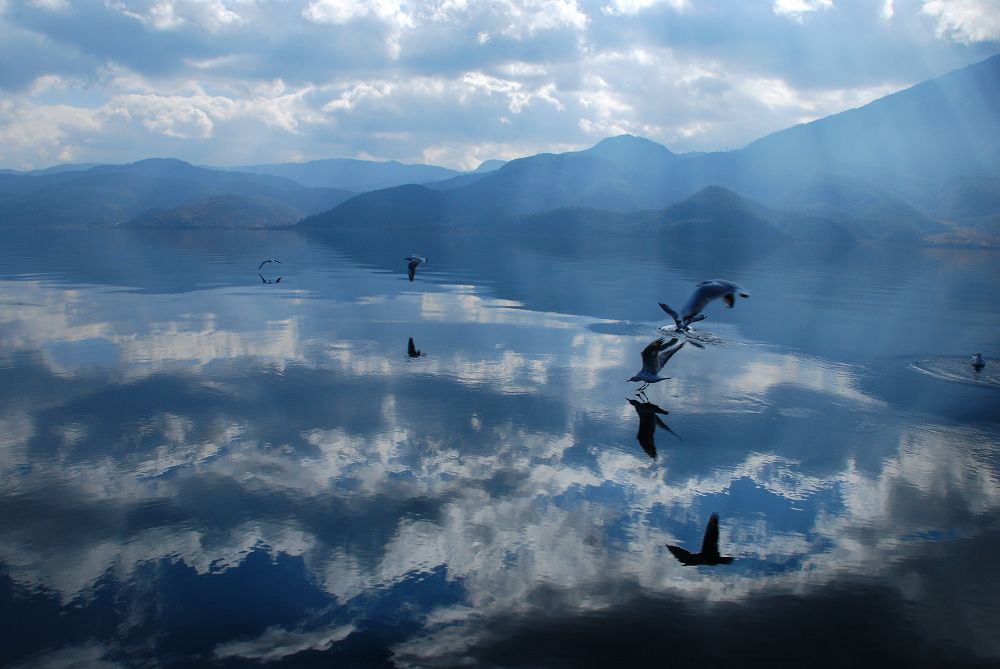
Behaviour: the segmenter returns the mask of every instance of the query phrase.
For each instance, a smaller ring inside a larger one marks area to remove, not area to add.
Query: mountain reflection
[[[351,265],[324,250],[287,246],[280,257],[296,258],[295,292],[219,286],[183,293],[138,292],[79,282],[70,286],[33,275],[0,282],[0,518],[0,609],[11,624],[0,662],[149,664],[168,656],[179,666],[243,661],[361,665],[455,666],[469,657],[484,664],[538,666],[546,648],[564,648],[569,628],[593,629],[563,664],[581,666],[598,662],[581,650],[623,649],[606,635],[636,625],[631,641],[639,657],[663,657],[649,640],[710,640],[704,631],[723,621],[741,630],[717,642],[731,652],[760,650],[753,642],[774,634],[765,623],[745,632],[739,620],[771,621],[782,629],[812,629],[808,643],[834,648],[844,621],[876,611],[887,637],[869,639],[876,650],[917,639],[929,658],[947,647],[974,658],[1000,654],[1000,642],[984,624],[952,625],[951,620],[992,620],[1000,587],[984,556],[1000,548],[995,518],[1000,506],[1000,432],[982,387],[947,387],[900,364],[873,374],[866,367],[752,339],[736,323],[712,323],[721,343],[671,360],[673,382],[652,387],[653,402],[621,401],[622,380],[635,370],[634,351],[655,336],[659,315],[623,336],[587,329],[598,317],[535,310],[458,276],[446,287],[424,281],[422,294],[399,293],[398,274]],[[695,541],[715,509],[725,518],[723,550],[740,557],[726,570],[668,569],[665,544]],[[666,430],[666,405],[685,447],[660,450],[671,466],[659,467],[635,453],[622,431],[640,417],[636,440],[653,456],[656,427]],[[411,366],[400,358],[403,339],[410,358],[420,342],[433,341],[432,355]],[[780,649],[794,659],[814,660],[816,654],[794,639]],[[946,408],[913,410],[923,391]],[[754,293],[766,311],[767,289]],[[980,593],[957,601],[955,590]]]

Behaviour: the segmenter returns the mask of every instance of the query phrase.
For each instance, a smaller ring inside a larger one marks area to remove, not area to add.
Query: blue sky
[[[29,169],[65,162],[126,162],[152,156],[175,157],[201,164],[230,165],[345,157],[430,163],[469,170],[483,160],[581,148],[621,132],[645,136],[678,151],[738,148],[770,132],[849,108],[1000,52],[1000,0],[0,0],[0,168]]]

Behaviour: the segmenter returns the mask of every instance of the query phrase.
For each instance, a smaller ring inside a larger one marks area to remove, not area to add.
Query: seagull
[[[644,348],[641,355],[643,363],[642,369],[627,381],[640,382],[644,384],[635,394],[639,395],[650,384],[664,380],[669,377],[659,377],[659,372],[671,357],[684,346],[685,341],[677,344],[678,338],[671,338],[670,342],[665,342],[663,338],[658,338]]]
[[[977,372],[982,370],[985,366],[985,362],[982,357],[981,352],[977,352],[972,358],[971,365]]]
[[[658,426],[677,436],[662,420],[658,415],[666,415],[670,412],[650,402],[642,402],[631,399],[626,400],[634,407],[640,419],[639,428],[636,438],[642,448],[650,457],[655,459],[657,455],[654,438],[655,431]]]
[[[414,280],[415,272],[418,265],[422,263],[428,263],[428,260],[420,255],[415,254],[405,258],[408,262],[408,275],[411,282]]]
[[[718,547],[719,533],[717,513],[713,513],[710,518],[705,531],[701,551],[696,554],[674,545],[667,545],[668,549],[675,558],[686,566],[707,565],[711,566],[723,564],[730,564],[734,558],[730,556],[721,556]]]
[[[679,314],[662,302],[658,304],[675,322],[677,331],[687,331],[690,324],[707,318],[701,312],[713,299],[722,298],[726,303],[727,307],[732,308],[735,303],[735,294],[745,298],[749,298],[749,292],[737,284],[728,281],[716,279],[699,283]]]
[[[408,341],[407,353],[408,357],[413,358],[417,358],[422,356],[422,352],[418,349],[416,349],[413,338],[411,336]]]
[[[262,261],[258,267],[258,272],[265,264],[272,263],[282,264],[280,260],[272,259],[267,259],[263,261]]]
[[[266,279],[262,274],[258,273],[259,278],[261,278],[263,284],[275,284],[280,283],[284,276],[277,277],[276,279]]]

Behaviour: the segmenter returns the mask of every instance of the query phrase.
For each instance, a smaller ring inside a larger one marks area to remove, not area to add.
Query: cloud
[[[993,42],[1000,40],[1000,3],[996,0],[925,0],[921,11],[937,20],[936,34],[940,37],[962,43]]]

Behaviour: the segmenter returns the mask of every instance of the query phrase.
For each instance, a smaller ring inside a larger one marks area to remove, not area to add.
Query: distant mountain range
[[[605,230],[639,234],[659,233],[679,241],[721,238],[771,244],[787,237],[834,244],[865,240],[899,243],[1000,244],[1000,55],[851,110],[775,133],[733,152],[675,154],[658,143],[628,135],[605,139],[587,150],[557,154],[540,154],[504,163],[491,160],[467,174],[432,166],[336,159],[293,164],[246,166],[229,170],[196,167],[180,161],[156,159],[119,166],[65,166],[29,173],[0,173],[0,226],[276,227],[296,224],[310,230],[404,227],[462,227],[565,234]]]

